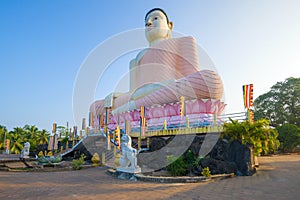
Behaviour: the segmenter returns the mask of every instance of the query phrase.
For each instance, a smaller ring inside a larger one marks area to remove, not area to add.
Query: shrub
[[[279,142],[277,138],[278,134],[276,130],[272,129],[269,125],[269,121],[265,119],[261,119],[254,122],[255,123],[250,123],[249,121],[239,122],[235,120],[230,119],[231,123],[224,123],[224,131],[222,135],[223,138],[229,138],[231,141],[236,140],[240,141],[243,144],[248,144],[253,145],[254,149],[254,153],[256,156],[262,153],[266,154],[274,152],[279,148]]]
[[[168,156],[167,155],[167,159],[168,163],[170,163],[166,168],[169,173],[173,176],[182,176],[186,175],[187,171],[187,166],[185,162],[184,161],[182,156],[178,157],[176,157],[172,155]]]
[[[190,149],[183,155],[183,159],[186,164],[187,169],[190,173],[192,169],[195,165],[196,164],[195,161],[194,155]]]
[[[209,167],[205,167],[204,169],[203,167],[202,175],[206,177],[210,177],[211,175],[211,173]]]
[[[87,157],[83,154],[82,153],[79,159],[76,159],[72,160],[72,166],[75,170],[79,170],[82,169],[82,166],[84,162],[84,159]]]
[[[279,138],[281,149],[284,152],[293,152],[298,145],[300,145],[300,128],[297,126],[293,124],[285,124],[276,128],[279,134]]]

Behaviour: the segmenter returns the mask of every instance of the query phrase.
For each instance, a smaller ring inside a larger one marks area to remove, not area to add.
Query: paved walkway
[[[237,199],[299,199],[300,193],[300,155],[279,155],[281,156],[263,157],[259,158],[260,166],[258,173],[251,177],[237,177],[206,183],[164,184],[141,182],[134,182],[123,180],[119,180],[107,174],[105,168],[91,168],[78,171],[46,172],[0,172],[0,199],[84,199],[131,199],[135,200],[142,199]]]

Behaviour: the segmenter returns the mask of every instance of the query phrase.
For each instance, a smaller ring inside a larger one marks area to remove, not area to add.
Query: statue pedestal
[[[27,159],[30,157],[27,155],[22,155],[21,153],[20,158]]]
[[[141,168],[139,167],[134,168],[126,167],[118,167],[117,170],[117,172],[129,173],[133,174],[137,173],[141,173]]]
[[[131,166],[127,167],[124,167],[124,165],[119,167],[117,167],[116,172],[117,177],[120,179],[131,180],[135,181],[137,180],[135,176],[135,174],[140,173],[141,173],[141,168],[135,164],[134,166],[130,167]],[[125,161],[125,162],[128,160],[122,160]],[[132,164],[135,162],[130,163]],[[121,160],[123,159],[119,159]],[[136,156],[135,157],[136,159]]]
[[[109,173],[114,176],[118,178],[118,179],[129,180],[133,181],[137,181],[136,175],[140,172],[137,172],[140,170],[136,170],[135,173],[132,173],[132,170],[131,172],[127,170],[127,172],[125,172],[126,170],[125,168],[124,171],[119,171],[123,169],[117,168],[119,169],[114,169],[110,168],[112,169],[108,169],[108,173]]]
[[[139,167],[134,169],[128,168],[117,168],[116,172],[117,178],[125,180],[128,180],[137,181],[137,177],[136,179],[135,174],[140,173],[141,173],[141,167],[140,169]]]

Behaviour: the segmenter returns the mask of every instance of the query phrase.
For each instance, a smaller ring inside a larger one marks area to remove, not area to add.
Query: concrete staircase
[[[97,152],[100,158],[100,164],[102,161],[102,155],[104,152],[105,156],[105,162],[112,160],[114,161],[113,156],[114,158],[113,145],[110,146],[112,146],[112,150],[107,150],[107,140],[105,136],[101,135],[89,135],[80,140],[74,147],[61,154],[63,158],[72,156],[76,151],[80,156],[83,152],[89,159]]]

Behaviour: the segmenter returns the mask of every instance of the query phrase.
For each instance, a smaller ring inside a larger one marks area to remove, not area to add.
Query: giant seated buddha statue
[[[140,52],[130,63],[130,90],[126,93],[112,93],[102,100],[95,101],[90,107],[95,127],[100,126],[101,122],[98,122],[104,118],[99,117],[106,115],[106,108],[109,108],[111,113],[109,123],[109,128],[113,130],[118,123],[123,129],[125,120],[130,121],[133,127],[138,126],[140,117],[139,110],[143,105],[146,109],[146,118],[148,121],[148,126],[166,123],[170,123],[180,120],[178,116],[180,112],[179,100],[183,95],[186,105],[186,115],[198,122],[203,121],[211,114],[220,114],[223,110],[225,105],[221,100],[223,93],[223,87],[222,82],[219,76],[216,72],[209,70],[200,70],[196,42],[193,37],[189,37],[171,38],[173,23],[169,21],[168,17],[162,9],[158,8],[154,8],[147,13],[145,17],[145,35],[149,43],[149,47]]]

